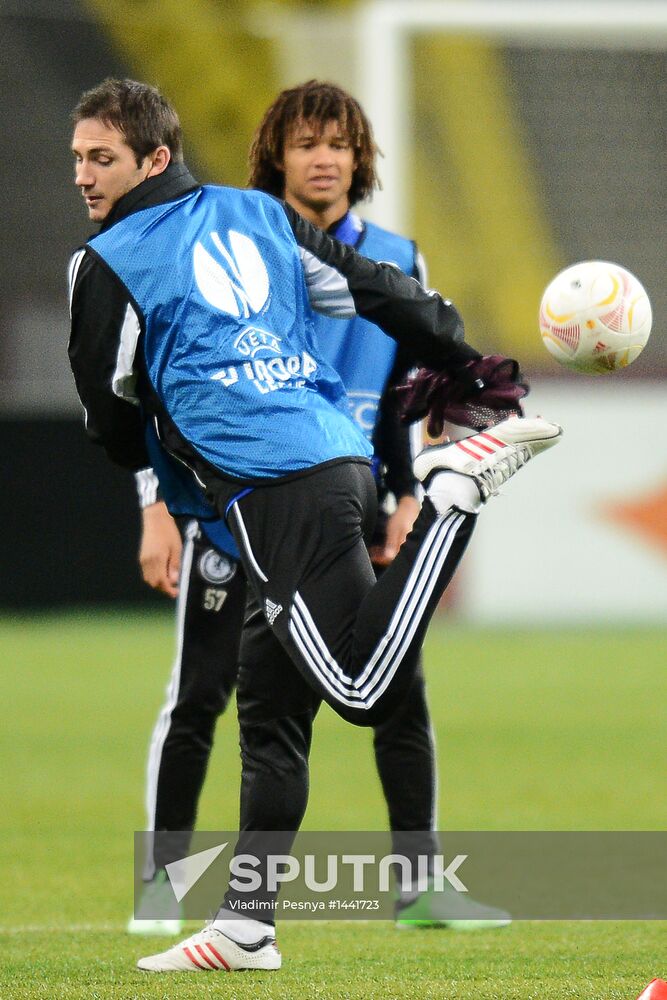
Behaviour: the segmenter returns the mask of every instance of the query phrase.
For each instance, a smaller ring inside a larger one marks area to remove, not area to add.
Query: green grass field
[[[0,998],[184,998],[223,995],[233,998],[450,998],[454,1000],[565,1000],[633,1000],[653,976],[667,977],[667,939],[664,922],[516,922],[506,930],[463,935],[449,932],[399,932],[390,923],[284,922],[278,930],[285,968],[276,974],[150,976],[133,970],[135,958],[164,946],[164,940],[128,938],[122,930],[132,907],[132,831],[143,828],[143,769],[148,736],[163,695],[172,656],[171,616],[105,615],[92,612],[1,621],[0,656],[3,667],[0,737],[2,745]],[[478,631],[440,623],[433,627],[425,650],[430,698],[437,734],[440,770],[440,827],[454,829],[667,829],[667,800],[664,794],[665,633],[655,630],[595,631]],[[387,822],[366,731],[349,728],[326,709],[318,719],[313,757],[311,798],[305,825],[312,829],[379,829]],[[236,824],[239,771],[235,713],[223,717],[200,811],[200,829],[233,829]]]

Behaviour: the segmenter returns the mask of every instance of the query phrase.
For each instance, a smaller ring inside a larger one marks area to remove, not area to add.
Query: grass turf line
[[[7,668],[0,714],[0,751],[4,764],[0,840],[3,880],[1,928],[51,928],[2,936],[1,997],[189,997],[223,989],[228,996],[309,997],[588,998],[634,998],[650,978],[667,974],[664,924],[517,923],[507,930],[468,936],[434,932],[400,933],[389,924],[280,924],[279,939],[287,961],[281,973],[231,977],[154,977],[132,970],[136,957],[167,946],[168,940],[127,938],[121,930],[131,909],[132,830],[143,827],[143,770],[148,737],[163,696],[172,657],[172,618],[84,614],[0,622],[0,657]],[[657,630],[550,631],[473,630],[437,625],[430,633],[425,656],[440,766],[440,825],[453,829],[665,829],[667,807],[659,785],[664,744],[654,711],[664,687],[664,634]],[[346,725],[325,709],[316,722],[311,799],[304,826],[314,829],[384,829],[385,810],[373,764],[369,733]],[[234,828],[237,809],[239,768],[235,714],[232,706],[221,722],[200,812],[200,829]],[[119,931],[59,933],[59,927],[116,927]]]
[[[154,939],[138,942],[121,933],[61,934],[2,937],[1,996],[17,1000],[40,997],[50,1000],[92,1000],[112,998],[151,1000],[186,1000],[221,995],[238,1000],[287,1000],[400,1000],[410,998],[446,1000],[633,1000],[655,972],[657,956],[664,954],[664,928],[661,924],[627,923],[520,923],[498,932],[463,935],[437,931],[399,932],[385,924],[285,923],[278,933],[286,964],[280,972],[152,975],[132,968],[137,956],[163,946]]]

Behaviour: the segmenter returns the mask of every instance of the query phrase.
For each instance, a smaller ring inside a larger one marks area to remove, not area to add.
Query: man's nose
[[[75,182],[76,186],[83,187],[91,186],[94,182],[94,178],[88,165],[83,162],[76,164],[75,170]]]
[[[334,162],[333,157],[333,153],[330,147],[326,144],[321,144],[316,147],[316,162],[320,165],[330,165]]]

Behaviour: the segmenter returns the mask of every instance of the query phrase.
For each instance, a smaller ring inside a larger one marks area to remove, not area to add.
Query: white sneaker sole
[[[512,417],[485,432],[481,432],[448,444],[427,448],[416,457],[413,466],[416,478],[422,482],[438,471],[451,471],[475,477],[485,470],[491,464],[518,447],[527,448],[530,459],[556,444],[562,436],[562,428],[557,424],[538,418],[526,418]]]
[[[211,934],[207,929],[183,941],[167,951],[139,959],[136,966],[143,971],[156,972],[209,972],[214,971],[229,972],[247,970],[259,970],[274,971],[280,969],[282,959],[275,943],[268,944],[256,951],[247,951],[222,933]]]

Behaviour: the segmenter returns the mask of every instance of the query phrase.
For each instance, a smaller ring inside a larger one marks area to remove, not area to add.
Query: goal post
[[[613,0],[413,0],[369,0],[356,8],[352,36],[356,69],[356,93],[370,117],[381,152],[380,171],[383,187],[363,209],[364,216],[390,229],[416,237],[425,252],[435,287],[446,288],[461,308],[479,347],[492,345],[539,368],[549,368],[535,333],[537,309],[543,288],[557,270],[581,258],[613,259],[639,274],[646,284],[657,316],[667,308],[660,263],[661,220],[664,216],[664,167],[659,134],[664,133],[664,81],[667,70],[667,4],[639,0],[631,4]],[[667,368],[667,347],[655,337],[631,374]]]
[[[645,0],[368,0],[359,4],[314,12],[312,5],[273,20],[283,84],[293,85],[311,77],[334,80],[357,96],[368,113],[382,154],[377,165],[383,188],[357,210],[380,225],[417,240],[428,262],[430,281],[457,302],[475,345],[521,358],[533,370],[553,371],[537,334],[537,313],[542,291],[557,271],[579,259],[613,259],[638,275],[647,289],[657,318],[667,314],[662,255],[665,211],[664,132],[664,82],[667,77],[667,4]],[[629,375],[667,373],[667,340],[654,336]]]
[[[377,194],[365,214],[398,231],[404,231],[408,222],[401,195],[407,184],[406,139],[410,131],[411,78],[407,48],[411,36],[437,31],[459,36],[491,38],[499,42],[523,45],[658,49],[667,48],[667,4],[645,0],[631,3],[588,0],[573,3],[566,0],[469,0],[411,0],[405,3],[394,0],[370,0],[361,4],[357,13],[355,40],[357,55],[359,97],[368,114],[385,157],[383,164],[383,190]]]

